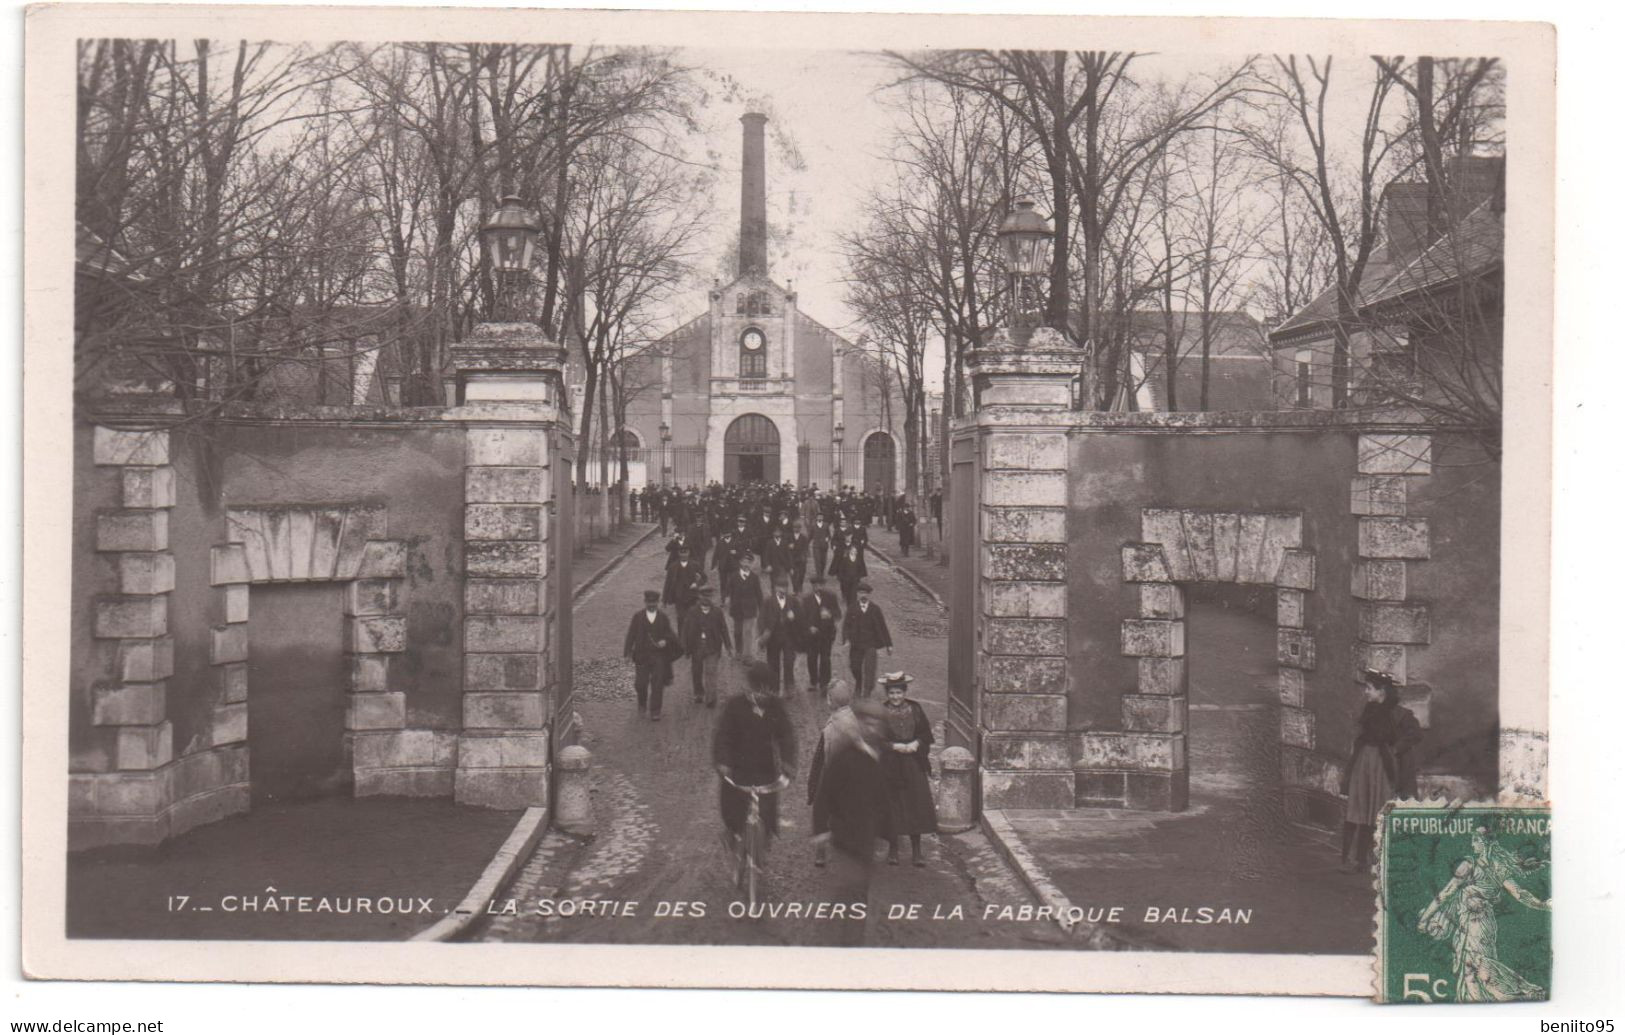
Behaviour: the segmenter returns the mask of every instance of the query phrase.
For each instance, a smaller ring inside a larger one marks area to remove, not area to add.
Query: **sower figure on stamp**
[[[721,612],[714,605],[714,594],[710,587],[702,587],[698,593],[698,601],[694,609],[689,612],[682,629],[682,644],[684,651],[691,659],[691,685],[695,702],[703,700],[707,707],[715,707],[718,697],[720,670],[719,661],[724,651],[732,648],[729,633]]]
[[[633,613],[625,639],[624,655],[634,661],[634,684],[639,715],[648,714],[651,720],[658,721],[661,717],[664,690],[672,682],[672,664],[681,649],[677,637],[666,614],[660,609],[661,593],[655,590],[645,590],[643,610]]]
[[[878,652],[883,649],[890,655],[892,650],[892,642],[884,615],[879,606],[870,599],[872,588],[867,581],[857,583],[855,589],[856,601],[846,614],[842,628],[842,639],[850,646],[849,662],[854,681],[854,693],[857,698],[869,698],[873,693],[878,661]]]
[[[1545,989],[1517,973],[1500,958],[1498,907],[1506,896],[1530,909],[1549,912],[1553,906],[1550,898],[1543,900],[1522,886],[1527,871],[1540,867],[1538,862],[1525,862],[1499,844],[1486,826],[1477,826],[1472,835],[1473,856],[1457,864],[1452,877],[1418,916],[1418,931],[1438,940],[1451,943],[1457,1002],[1507,1001],[1545,998]]]
[[[802,646],[806,653],[809,681],[808,690],[828,691],[831,683],[831,652],[842,621],[842,607],[838,594],[828,588],[826,579],[820,572],[811,574],[811,589],[802,599],[799,624],[803,630]]]

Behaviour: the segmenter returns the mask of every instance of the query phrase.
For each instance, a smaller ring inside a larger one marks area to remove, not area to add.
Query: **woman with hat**
[[[913,865],[925,867],[921,849],[921,834],[937,832],[937,818],[929,782],[929,750],[934,741],[931,726],[921,705],[907,696],[912,677],[901,671],[883,675],[886,748],[880,759],[892,820],[888,865],[899,865],[899,835],[908,834],[911,844]]]
[[[1348,873],[1368,869],[1374,831],[1380,810],[1396,793],[1402,779],[1401,758],[1407,759],[1421,732],[1413,717],[1399,704],[1399,689],[1392,676],[1369,668],[1360,675],[1366,701],[1358,718],[1353,747],[1344,772],[1342,791],[1347,797],[1342,834],[1342,863]]]

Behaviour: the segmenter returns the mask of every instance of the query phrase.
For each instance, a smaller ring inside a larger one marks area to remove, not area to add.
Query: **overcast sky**
[[[768,112],[768,200],[770,224],[793,233],[789,255],[774,247],[769,272],[777,282],[793,281],[802,311],[854,340],[861,330],[844,304],[839,238],[859,227],[859,203],[870,187],[888,178],[893,116],[887,102],[898,73],[878,53],[747,48],[681,50],[680,59],[712,74],[718,83],[706,113],[705,147],[719,156],[716,220],[709,255],[725,254],[738,226],[741,138],[738,116],[751,109]],[[1334,85],[1344,80],[1344,89],[1334,91],[1328,115],[1334,138],[1359,132],[1365,99],[1363,58],[1351,57],[1340,63]],[[1136,78],[1147,84],[1159,77],[1178,78],[1193,72],[1216,73],[1239,62],[1239,57],[1164,54],[1139,57],[1133,67]],[[700,288],[675,306],[674,324],[698,314],[706,305],[702,287],[719,267],[713,260],[705,264]],[[940,380],[940,353],[928,357],[926,368],[934,387]],[[796,170],[785,159],[791,145],[799,155],[801,168]]]

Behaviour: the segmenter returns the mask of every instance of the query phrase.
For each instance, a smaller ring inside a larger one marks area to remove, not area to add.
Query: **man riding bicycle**
[[[750,806],[750,795],[739,787],[767,786],[793,774],[796,767],[796,747],[793,726],[783,704],[773,690],[773,673],[765,661],[757,661],[748,668],[746,692],[730,699],[721,711],[713,740],[713,762],[720,776],[720,809],[730,845],[735,844],[743,831]],[[759,795],[760,816],[766,833],[777,834],[779,793]]]

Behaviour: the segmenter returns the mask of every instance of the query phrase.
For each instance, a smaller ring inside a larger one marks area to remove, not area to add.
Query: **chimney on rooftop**
[[[740,232],[739,241],[739,275],[750,274],[766,275],[767,270],[767,241],[764,131],[767,115],[756,112],[749,112],[740,117],[743,128],[743,154]]]

